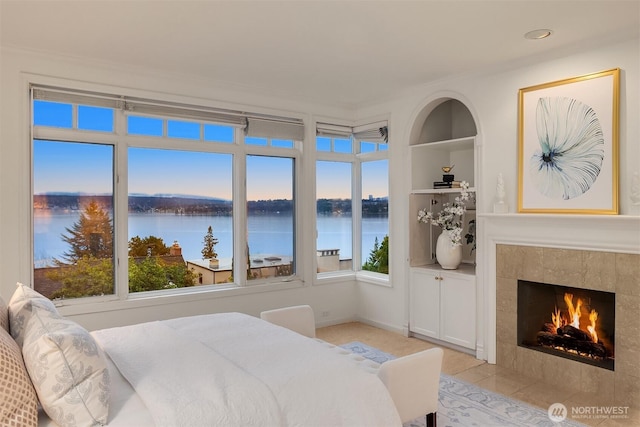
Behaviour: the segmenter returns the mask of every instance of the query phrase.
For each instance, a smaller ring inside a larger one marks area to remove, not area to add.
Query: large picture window
[[[169,292],[173,289],[199,286],[230,287],[281,280],[283,276],[295,276],[295,164],[300,155],[300,140],[303,134],[302,122],[296,118],[256,119],[232,112],[117,96],[34,87],[32,104],[33,202],[33,288],[51,298],[73,298],[103,296],[122,298],[141,292]],[[247,257],[235,257],[245,246]],[[246,192],[236,190],[246,184]],[[251,132],[247,132],[247,123],[252,124]],[[244,202],[248,210],[239,209]]]
[[[232,282],[233,239],[232,154],[141,148],[128,148],[128,209],[129,291],[134,292],[201,285],[226,284]]]

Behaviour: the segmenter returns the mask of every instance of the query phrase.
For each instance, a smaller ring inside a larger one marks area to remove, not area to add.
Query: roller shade
[[[255,136],[259,136],[286,139],[303,140],[304,134],[304,123],[299,119],[201,106],[119,95],[33,85],[32,90],[34,100],[40,100],[114,108],[135,114],[192,119],[236,126],[242,128],[246,128],[249,122],[255,130]]]
[[[353,132],[352,127],[347,126],[335,125],[323,123],[316,123],[316,134],[320,136],[339,137],[347,138],[351,136]]]
[[[380,122],[372,123],[367,125],[355,126],[353,129],[353,135],[355,139],[374,142],[381,142],[388,143],[388,126],[387,121],[382,121]]]
[[[290,121],[268,120],[249,117],[247,120],[247,126],[245,130],[247,136],[256,137],[265,137],[279,139],[299,141],[303,141],[304,137],[304,124],[300,121]]]
[[[340,137],[347,138],[352,136],[357,139],[362,141],[381,142],[388,143],[388,121],[381,121],[374,123],[356,126],[354,127],[324,123],[316,123],[316,134],[319,136]]]

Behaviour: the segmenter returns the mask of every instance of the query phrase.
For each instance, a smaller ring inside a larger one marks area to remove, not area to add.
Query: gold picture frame
[[[519,141],[518,212],[528,213],[605,214],[619,214],[619,104],[620,68],[519,89],[518,106],[518,137]]]

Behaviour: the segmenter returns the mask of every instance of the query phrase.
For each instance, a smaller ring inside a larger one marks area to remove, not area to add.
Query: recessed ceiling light
[[[524,36],[525,38],[531,40],[536,40],[543,39],[549,37],[552,33],[552,31],[548,29],[538,29],[527,32]]]

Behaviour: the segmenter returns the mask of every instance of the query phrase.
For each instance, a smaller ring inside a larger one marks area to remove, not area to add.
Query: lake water
[[[186,216],[170,214],[135,214],[129,213],[129,239],[134,236],[146,237],[151,235],[162,238],[167,247],[177,240],[180,245],[185,260],[202,258],[203,241],[209,226],[213,227],[213,236],[219,240],[215,250],[220,258],[232,258],[232,218],[224,216]],[[265,216],[249,216],[248,221],[250,254],[293,255],[293,242],[292,219],[290,215],[267,215]],[[61,258],[62,254],[70,248],[61,238],[61,234],[70,234],[64,229],[72,227],[79,217],[78,213],[61,213],[51,214],[41,210],[34,217],[34,255],[36,267],[41,267],[54,258]],[[352,259],[351,224],[351,217],[333,216],[322,217],[318,218],[318,249],[340,249],[340,259]],[[377,236],[379,243],[388,233],[388,222],[385,218],[363,218],[362,223],[363,244],[362,249],[362,258],[363,262],[367,259]]]

